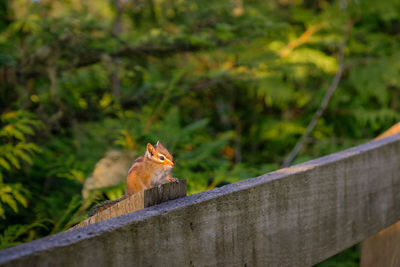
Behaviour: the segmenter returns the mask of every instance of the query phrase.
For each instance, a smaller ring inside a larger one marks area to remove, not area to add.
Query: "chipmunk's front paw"
[[[170,177],[167,179],[171,182],[177,183],[180,181],[176,178]]]

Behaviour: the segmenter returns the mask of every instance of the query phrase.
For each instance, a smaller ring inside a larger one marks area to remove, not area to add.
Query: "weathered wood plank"
[[[0,266],[185,266],[310,266],[325,259],[379,231],[400,219],[400,134],[385,139],[373,142],[262,176],[164,203],[84,227],[48,237],[19,246],[0,251]]]
[[[389,266],[400,266],[400,221],[395,224],[390,226],[387,228],[368,238],[361,243],[361,253],[360,262],[362,267]],[[399,122],[383,133],[376,138],[376,140],[382,139],[400,132],[400,122]]]
[[[180,180],[180,182],[178,183],[168,183],[168,186],[157,187],[151,188],[147,190],[144,191],[144,207],[148,207],[165,202],[167,201],[186,196],[186,180]]]
[[[102,211],[95,214],[87,219],[76,225],[70,228],[70,230],[98,222],[125,214],[151,206],[165,202],[171,200],[186,196],[186,180],[179,180],[179,183],[168,183],[139,192],[128,197],[124,199],[110,207]]]

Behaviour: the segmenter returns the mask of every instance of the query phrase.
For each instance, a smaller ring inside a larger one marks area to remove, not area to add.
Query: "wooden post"
[[[384,266],[393,267],[400,266],[400,221],[371,236],[362,242],[361,249],[361,266],[369,267]]]
[[[396,266],[400,266],[400,221],[396,223],[373,235],[366,239],[361,243],[361,247],[360,264],[363,267],[388,266],[392,267]],[[381,139],[395,134],[400,132],[400,122],[399,122],[383,133],[376,138],[375,140]]]
[[[135,194],[127,198],[100,212],[99,212],[71,228],[72,229],[78,228],[84,226],[95,223],[118,216],[138,210],[168,201],[186,196],[186,180],[179,180],[179,183],[169,183],[163,184],[159,186],[151,188]]]

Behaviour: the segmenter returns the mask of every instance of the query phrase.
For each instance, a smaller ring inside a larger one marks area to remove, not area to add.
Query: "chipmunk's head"
[[[175,163],[174,162],[173,157],[165,147],[158,141],[156,145],[154,146],[149,143],[147,144],[147,148],[146,155],[149,159],[156,163],[168,168],[172,168],[173,167]]]

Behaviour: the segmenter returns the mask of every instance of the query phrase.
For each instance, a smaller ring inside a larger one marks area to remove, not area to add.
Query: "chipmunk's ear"
[[[156,147],[164,147],[159,140],[158,142],[157,140]]]
[[[154,150],[155,150],[154,146],[149,143],[147,145],[147,152],[151,154],[152,156],[154,154]]]

